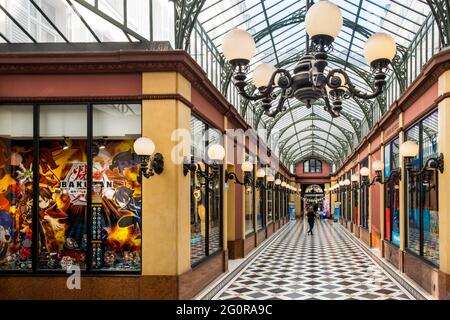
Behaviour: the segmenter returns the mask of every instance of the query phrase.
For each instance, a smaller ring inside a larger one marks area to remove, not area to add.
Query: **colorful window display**
[[[140,105],[42,105],[28,106],[29,116],[24,116],[19,105],[8,111],[21,117],[13,121],[17,133],[29,129],[28,133],[8,137],[6,124],[10,119],[3,113],[9,108],[0,106],[0,124],[4,125],[0,130],[0,153],[5,156],[0,175],[0,239],[2,246],[0,261],[0,270],[63,271],[71,266],[76,266],[85,271],[141,271],[141,195],[139,162],[132,149],[135,139],[140,136]],[[89,133],[87,128],[90,121],[97,129]],[[39,127],[39,137],[33,134],[33,127]],[[38,121],[33,124],[33,114],[38,116]],[[37,265],[32,264],[34,254],[37,259]],[[37,181],[33,181],[33,176],[39,177]],[[94,137],[93,133],[98,134],[99,138]],[[27,125],[21,125],[27,119]],[[33,161],[38,164],[34,168]]]
[[[400,180],[398,175],[395,175],[385,186],[385,239],[398,246],[400,245],[400,219],[399,196],[400,198],[399,187]],[[399,170],[399,139],[397,138],[384,146],[384,178],[388,180],[395,170]]]
[[[92,206],[91,215],[92,269],[106,271],[141,271],[141,265],[142,199],[141,190],[141,177],[139,171],[139,159],[133,151],[134,140],[141,136],[141,104],[94,104],[92,108],[93,126],[92,163]]]
[[[438,185],[438,175],[429,169],[424,175],[415,175],[421,167],[423,167],[428,159],[438,155],[438,112],[437,110],[416,124],[406,132],[406,140],[414,140],[420,147],[418,156],[413,161],[413,168],[410,174],[407,174],[406,185],[406,206],[408,214],[407,233],[407,245],[409,250],[423,257],[436,265],[439,265],[439,232]]]
[[[17,271],[32,271],[33,213],[33,173],[32,169],[33,155],[33,106],[0,106],[0,270]]]
[[[141,262],[141,211],[142,205],[138,158],[132,153],[134,140],[107,140],[102,143],[104,148],[94,149],[93,168],[92,224],[92,254],[93,258],[92,267],[96,269],[107,270],[140,270]]]
[[[199,168],[209,176],[214,172],[212,179],[206,179],[198,173],[195,174],[191,173],[191,211],[190,215],[191,225],[191,265],[195,265],[208,256],[222,249],[222,183],[222,165],[214,166],[208,165],[207,155],[206,151],[209,144],[221,143],[221,135],[217,130],[209,128],[204,122],[195,117],[191,117],[191,151],[193,163],[198,164]]]

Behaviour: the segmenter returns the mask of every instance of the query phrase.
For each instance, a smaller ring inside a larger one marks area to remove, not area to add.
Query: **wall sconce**
[[[383,180],[382,173],[382,172],[384,168],[384,164],[381,160],[376,160],[373,164],[373,168],[375,172],[376,177],[375,175],[374,181],[379,183],[382,184],[386,184],[396,177],[400,180],[401,180],[401,171],[398,169],[392,170],[391,174],[390,175],[387,179]]]
[[[350,179],[345,179],[344,182],[344,186],[345,190],[344,188],[345,191],[350,190],[350,187],[351,183]]]
[[[426,173],[429,169],[443,173],[444,169],[444,157],[441,152],[438,157],[433,157],[428,159],[423,167],[419,169],[417,173],[413,174],[411,172],[413,169],[413,159],[417,156],[419,152],[419,148],[418,144],[410,140],[403,143],[399,148],[400,154],[405,160],[405,168],[410,174],[410,178],[415,177]],[[425,178],[425,180],[429,179],[428,174]]]
[[[351,176],[352,190],[355,191],[357,189],[359,189],[359,182],[360,178],[358,174],[352,174]]]
[[[134,149],[135,153],[139,156],[140,162],[140,171],[144,177],[148,178],[154,175],[155,173],[159,175],[163,172],[164,168],[164,159],[161,153],[157,153],[153,155],[155,150],[155,146],[154,142],[150,139],[146,137],[139,137],[134,143]]]
[[[275,179],[273,175],[270,174],[266,176],[266,180],[267,184],[266,188],[269,190],[272,190],[274,186],[274,183]]]
[[[362,180],[360,188],[361,189],[364,187],[368,187],[372,186],[375,182],[377,178],[376,176],[371,182],[369,176],[370,175],[370,171],[369,168],[365,167],[362,167],[360,170],[360,174],[362,178]]]
[[[202,177],[207,181],[213,179],[216,174],[215,170],[208,175],[206,173],[206,169],[204,172],[201,168],[200,164],[196,163],[187,163],[186,157],[183,166],[183,172],[185,177],[189,172],[196,173]],[[207,152],[209,160],[212,161],[212,166],[218,165],[225,157],[225,149],[220,144],[214,144],[209,147]]]
[[[228,182],[228,180],[234,180],[234,182],[247,187],[251,185],[253,185],[253,178],[252,174],[253,168],[253,164],[250,162],[246,161],[242,163],[241,168],[244,173],[244,181],[242,182],[240,181],[234,172],[230,172],[226,171],[225,176],[225,182]]]

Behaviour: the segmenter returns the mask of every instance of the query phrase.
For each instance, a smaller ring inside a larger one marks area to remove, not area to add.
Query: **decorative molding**
[[[183,96],[179,94],[145,94],[141,95],[132,95],[110,96],[65,96],[57,97],[59,96],[36,97],[4,97],[0,96],[0,103],[17,103],[21,104],[28,103],[44,103],[67,102],[128,102],[132,101],[153,100],[175,100],[179,101],[183,103],[192,109],[195,108],[193,104]]]

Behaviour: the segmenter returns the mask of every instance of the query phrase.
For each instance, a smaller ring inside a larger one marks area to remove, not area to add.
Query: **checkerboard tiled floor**
[[[247,299],[251,300],[274,299],[297,300],[317,299],[324,300],[372,300],[397,299],[402,300],[413,299],[409,293],[394,281],[355,244],[347,237],[339,226],[330,221],[321,221],[316,224],[313,236],[306,236],[306,227],[300,222],[292,222],[275,241],[271,243],[228,284],[216,295],[213,299]]]

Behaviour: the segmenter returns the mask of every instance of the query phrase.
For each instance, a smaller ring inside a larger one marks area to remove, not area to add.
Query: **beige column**
[[[190,269],[190,187],[189,176],[184,177],[182,164],[177,164],[171,159],[174,148],[183,138],[182,134],[172,134],[177,129],[183,129],[190,134],[190,123],[191,113],[190,108],[177,100],[171,99],[169,100],[144,100],[142,108],[142,134],[152,139],[156,146],[156,152],[160,152],[164,157],[164,172],[160,175],[156,175],[148,179],[143,178],[142,187],[142,223],[143,227],[142,246],[142,275],[179,275]],[[143,73],[143,94],[180,94],[190,101],[191,97],[191,89],[190,84],[186,79],[176,72],[155,73]],[[185,150],[182,155],[189,155],[189,150]],[[170,141],[174,138],[178,141]]]
[[[439,174],[439,243],[440,265],[440,270],[448,275],[450,272],[450,193],[450,112],[450,97],[447,97],[439,103],[438,107],[439,111],[439,125],[438,130],[439,152],[443,154],[444,158],[444,172]],[[450,92],[450,71],[446,71],[439,79],[439,95],[441,96]]]

